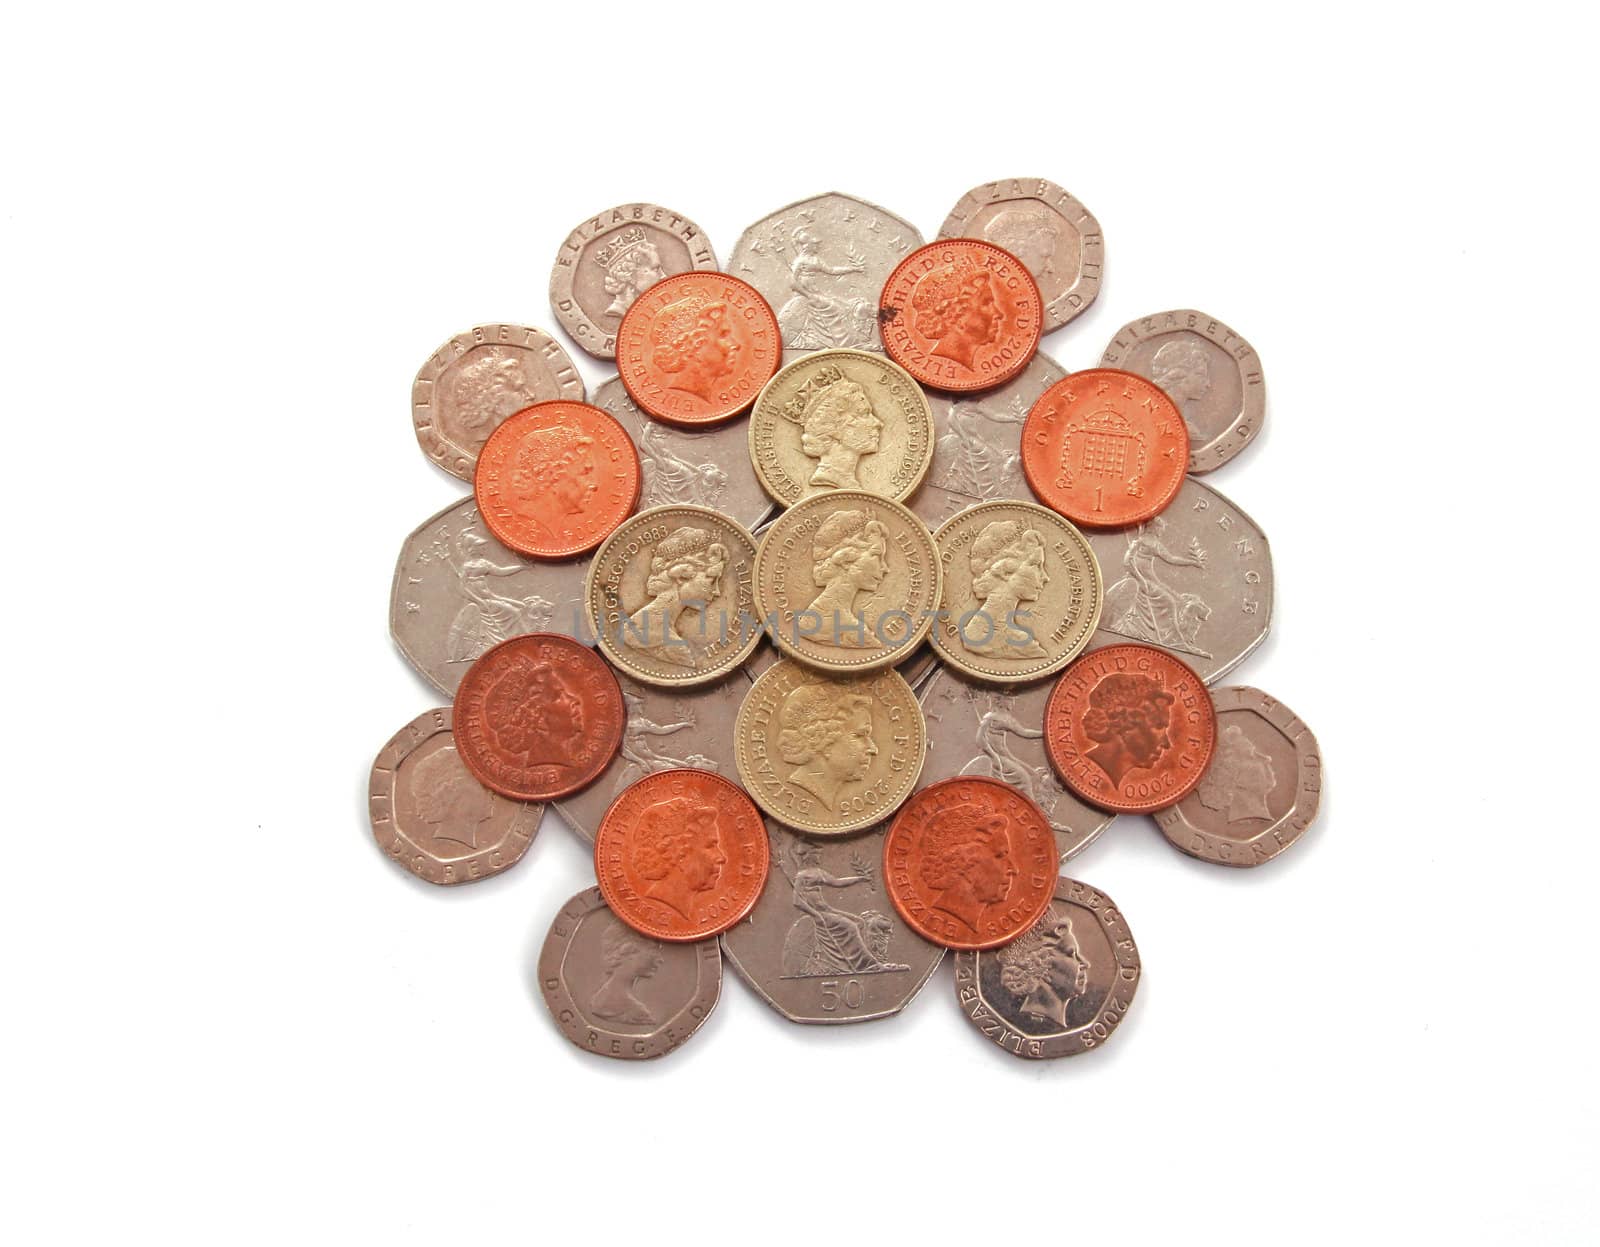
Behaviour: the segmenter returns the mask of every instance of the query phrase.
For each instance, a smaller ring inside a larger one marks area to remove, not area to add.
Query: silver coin
[[[1188,477],[1165,511],[1143,524],[1126,529],[1085,532],[1100,566],[1105,590],[1100,625],[1088,648],[1137,641],[1169,649],[1210,685],[1233,669],[1264,640],[1269,628],[1273,593],[1272,560],[1267,540],[1255,522],[1223,494]]]
[[[461,884],[497,874],[519,861],[537,833],[544,808],[542,803],[511,800],[484,787],[467,769],[454,748],[451,707],[441,707],[418,716],[387,743],[374,762],[369,783],[369,811],[374,837],[386,854],[420,878],[439,885]]]
[[[1107,894],[1076,880],[1060,879],[1050,905],[1037,923],[1015,941],[994,950],[957,952],[954,959],[956,1000],[963,1013],[982,1034],[1013,1055],[1028,1059],[1045,1059],[1075,1055],[1102,1046],[1121,1023],[1131,1005],[1140,976],[1140,957],[1124,918]]]
[[[550,304],[557,319],[583,350],[601,359],[615,358],[615,336],[622,318],[637,296],[664,277],[695,270],[717,270],[717,262],[707,235],[691,220],[657,204],[631,203],[613,207],[579,224],[561,245],[550,278]]]
[[[736,242],[726,270],[754,286],[769,302],[778,318],[785,349],[797,351],[849,348],[883,351],[877,318],[881,287],[902,258],[924,242],[919,231],[908,222],[870,203],[837,192],[792,203],[749,227]]]
[[[1031,179],[1004,179],[977,187],[963,196],[941,226],[938,238],[968,237],[982,239],[1015,254],[1034,276],[1045,304],[1043,332],[1049,332],[1064,325],[1087,308],[1098,293],[1103,267],[1103,240],[1097,220],[1075,197],[1051,181]]]
[[[759,483],[750,460],[747,429],[743,419],[700,429],[682,428],[651,419],[630,398],[619,377],[612,377],[596,388],[592,402],[612,414],[624,427],[636,443],[643,474],[639,511],[659,506],[692,504],[712,508],[750,529],[773,510],[773,504]]]
[[[767,819],[772,865],[766,888],[751,915],[721,935],[725,957],[759,996],[793,1022],[831,1024],[868,1021],[897,1014],[921,990],[945,951],[916,934],[898,916],[880,878],[886,825],[848,838],[818,840],[801,835]]]
[[[473,498],[468,497],[435,514],[408,537],[398,559],[391,592],[390,631],[399,649],[427,681],[442,692],[453,695],[470,664],[490,647],[512,636],[541,631],[561,632],[593,646],[594,637],[583,592],[590,559],[563,562],[531,562],[507,549],[491,535],[482,521]]]
[[[566,1037],[583,1050],[618,1059],[651,1059],[672,1052],[698,1030],[719,1000],[722,976],[720,948],[715,938],[693,943],[665,943],[648,938],[622,923],[605,904],[596,886],[575,895],[559,912],[547,936],[538,961],[538,986],[547,1006]]]
[[[1180,802],[1154,815],[1169,842],[1190,855],[1218,864],[1248,868],[1271,860],[1293,844],[1316,818],[1324,773],[1319,748],[1311,731],[1289,708],[1256,687],[1232,686],[1212,692],[1217,719],[1217,740],[1210,764],[1198,787]]]
[[[741,669],[718,684],[688,688],[661,688],[645,685],[617,672],[628,714],[619,753],[595,782],[582,790],[552,803],[565,821],[587,841],[593,842],[605,812],[622,791],[645,776],[660,771],[685,767],[713,771],[736,783],[734,722],[751,680]]]
[[[1060,784],[1046,753],[1043,728],[1045,708],[1052,686],[1051,682],[1018,688],[998,688],[969,681],[942,665],[918,693],[929,728],[929,746],[921,786],[961,775],[995,778],[1024,792],[1043,810],[1053,829],[1062,862],[1072,858],[1099,836],[1116,816],[1086,805]]]
[[[1259,357],[1245,340],[1221,322],[1200,311],[1185,309],[1144,316],[1122,327],[1107,346],[1100,364],[1136,373],[1158,384],[1180,406],[1190,437],[1189,473],[1206,473],[1229,461],[1261,432],[1265,411],[1265,388]]]
[[[536,402],[559,399],[582,401],[585,395],[582,379],[565,350],[543,330],[510,324],[480,325],[443,343],[420,369],[413,384],[413,424],[423,452],[447,473],[469,482],[473,477],[477,456],[490,433],[509,415]]]

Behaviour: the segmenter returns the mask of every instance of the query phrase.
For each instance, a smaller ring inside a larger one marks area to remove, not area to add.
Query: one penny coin
[[[1093,805],[1118,812],[1151,813],[1177,803],[1198,785],[1211,758],[1218,733],[1212,698],[1196,672],[1170,654],[1150,646],[1129,644],[1091,651],[1066,670],[1053,690],[1045,710],[1046,745],[1051,762],[1069,789]]]
[[[891,274],[880,295],[879,320],[887,354],[923,385],[952,392],[978,391],[1000,385],[1023,370],[1037,351],[1043,323],[1043,303],[1034,277],[1016,256],[988,242],[958,237],[939,241],[911,252]]]
[[[1113,369],[1093,369],[1075,373],[1053,384],[1039,397],[1025,420],[1022,439],[1023,469],[1030,488],[1043,503],[1081,525],[1099,528],[1121,527],[1148,520],[1167,507],[1183,483],[1189,458],[1189,436],[1181,412],[1165,392],[1143,377]]]
[[[1058,856],[1052,828],[1040,807],[1013,787],[989,777],[959,777],[935,783],[916,794],[895,817],[885,842],[885,875],[890,899],[905,921],[928,940],[952,949],[990,949],[1007,943],[1030,929],[1049,904],[1058,875]]]
[[[655,418],[676,425],[696,427],[723,423],[747,409],[779,367],[782,351],[778,321],[760,292],[739,279],[713,272],[688,272],[662,279],[638,296],[625,314],[617,331],[616,360],[624,387],[640,408]]]
[[[712,772],[683,767],[650,774],[622,792],[603,817],[595,839],[595,870],[605,902],[622,922],[650,938],[672,942],[696,941],[713,936],[737,923],[752,910],[765,884],[769,865],[769,840],[758,808],[738,785]]]
[[[507,547],[534,559],[568,559],[595,549],[631,513],[639,498],[643,474],[636,450],[624,427],[604,411],[582,402],[552,401],[529,406],[513,414],[492,433],[479,455],[473,487],[480,515],[492,534]]]
[[[453,729],[457,754],[474,776],[498,793],[523,800],[548,800],[572,794],[597,779],[619,750],[626,716],[621,690],[615,675],[593,650],[567,636],[551,633],[533,633],[509,639],[487,651],[470,667],[456,694]]]

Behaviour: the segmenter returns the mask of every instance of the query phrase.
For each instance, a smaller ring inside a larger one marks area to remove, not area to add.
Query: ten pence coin
[[[693,272],[667,278],[650,287],[631,305],[618,330],[616,354],[619,375],[630,396],[649,415],[676,425],[705,426],[730,420],[748,408],[778,368],[782,351],[777,321],[765,299],[747,283],[722,274]]]
[[[1115,812],[1150,813],[1178,802],[1198,785],[1210,760],[1216,741],[1216,719],[1210,695],[1196,672],[1166,652],[1146,645],[1120,645],[1089,652],[1067,669],[1052,691],[1045,713],[1046,744],[1052,764],[1068,787],[1087,802]]]
[[[474,493],[483,522],[502,544],[528,557],[557,560],[575,557],[596,548],[632,511],[640,494],[642,474],[637,452],[625,429],[609,414],[584,402],[540,403],[517,412],[495,430],[481,452],[474,478]]]
[[[886,353],[922,384],[947,391],[964,392],[987,389],[1005,382],[1023,370],[1038,348],[1043,311],[1039,290],[1027,268],[1012,254],[988,243],[969,239],[949,239],[924,246],[908,255],[887,279],[880,297],[879,315]]]
[[[625,715],[621,691],[615,676],[594,651],[564,634],[536,633],[512,638],[490,649],[470,667],[456,694],[453,730],[457,752],[470,771],[493,790],[521,800],[549,800],[575,792],[598,778],[615,755],[621,743]]]
[[[595,839],[595,871],[607,905],[627,925],[651,938],[672,942],[690,942],[715,936],[751,912],[765,884],[769,863],[768,839],[760,813],[741,787],[713,773],[688,768],[656,772],[626,789],[605,813]]]
[[[936,783],[915,794],[896,816],[885,841],[884,867],[889,895],[900,915],[927,940],[955,949],[990,949],[1013,939],[1033,925],[1048,904],[1060,868],[1055,839],[1047,819],[1037,805],[1013,787],[989,778],[959,777]]]

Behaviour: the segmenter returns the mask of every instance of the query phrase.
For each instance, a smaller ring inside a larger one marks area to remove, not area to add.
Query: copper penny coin
[[[1127,644],[1092,651],[1069,666],[1052,691],[1045,709],[1045,738],[1050,761],[1069,789],[1089,803],[1116,812],[1150,813],[1175,804],[1197,787],[1211,758],[1217,737],[1216,717],[1210,693],[1194,670],[1164,651],[1147,645]]]
[[[1027,482],[1039,500],[1078,524],[1098,528],[1124,527],[1150,519],[1168,506],[1184,482],[1189,456],[1189,436],[1182,414],[1169,396],[1154,383],[1132,373],[1103,368],[1080,371],[1056,382],[1042,393],[1026,417],[1021,438],[1023,467]]]
[[[658,941],[687,942],[715,936],[750,914],[765,885],[769,864],[768,837],[759,809],[741,787],[713,772],[683,767],[657,772],[624,789],[603,816],[595,840],[595,869],[603,897],[616,916],[633,929]]]
[[[1038,349],[1043,320],[1043,302],[1033,276],[1016,256],[988,242],[958,238],[938,241],[909,253],[892,272],[880,294],[879,321],[887,355],[924,385],[951,392],[979,391],[1000,385],[1023,371]]]
[[[617,331],[616,360],[623,385],[634,402],[650,416],[674,425],[697,427],[724,423],[749,408],[781,363],[782,347],[777,318],[758,290],[736,278],[718,273],[696,271],[671,276],[650,286],[630,305]]]
[[[591,648],[560,633],[533,633],[511,638],[486,651],[469,669],[456,692],[453,729],[457,755],[479,781],[503,795],[523,800],[549,800],[575,793],[595,780],[609,764],[621,745],[626,714],[620,686],[607,664]]]
[[[904,920],[926,939],[951,949],[987,949],[1002,946],[1031,928],[1049,904],[1058,875],[1058,853],[1051,826],[1039,806],[1012,786],[986,777],[956,777],[931,785],[914,795],[894,819],[884,845],[884,872],[891,901]]]

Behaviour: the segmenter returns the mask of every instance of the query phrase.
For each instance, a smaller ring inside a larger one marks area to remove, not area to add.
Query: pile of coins
[[[537,966],[538,986],[563,1033],[589,1052],[628,1059],[664,1055],[695,1032],[719,999],[724,958],[782,1016],[800,1023],[864,1022],[897,1014],[954,949],[956,1004],[983,1036],[1025,1059],[1070,1055],[1103,1045],[1133,1003],[1141,962],[1126,920],[1108,895],[1060,871],[1120,813],[1151,814],[1174,847],[1218,865],[1259,866],[1292,845],[1316,815],[1321,763],[1313,736],[1287,707],[1252,687],[1210,689],[1264,639],[1273,605],[1269,545],[1247,514],[1196,478],[1232,458],[1261,430],[1263,372],[1245,339],[1194,309],[1147,315],[1119,329],[1096,366],[1070,374],[1037,348],[1096,298],[1104,255],[1099,224],[1073,196],[1046,180],[1002,180],[965,194],[928,245],[910,223],[853,197],[831,193],[785,207],[744,232],[724,273],[701,229],[665,207],[627,203],[582,223],[560,247],[549,287],[553,314],[578,346],[619,370],[590,397],[564,348],[539,328],[491,323],[450,339],[421,368],[413,390],[414,427],[426,455],[474,491],[417,528],[400,551],[390,624],[401,653],[454,704],[425,712],[384,746],[371,773],[371,816],[377,843],[416,876],[441,885],[481,880],[518,862],[549,804],[593,846],[596,881],[556,915]]]

